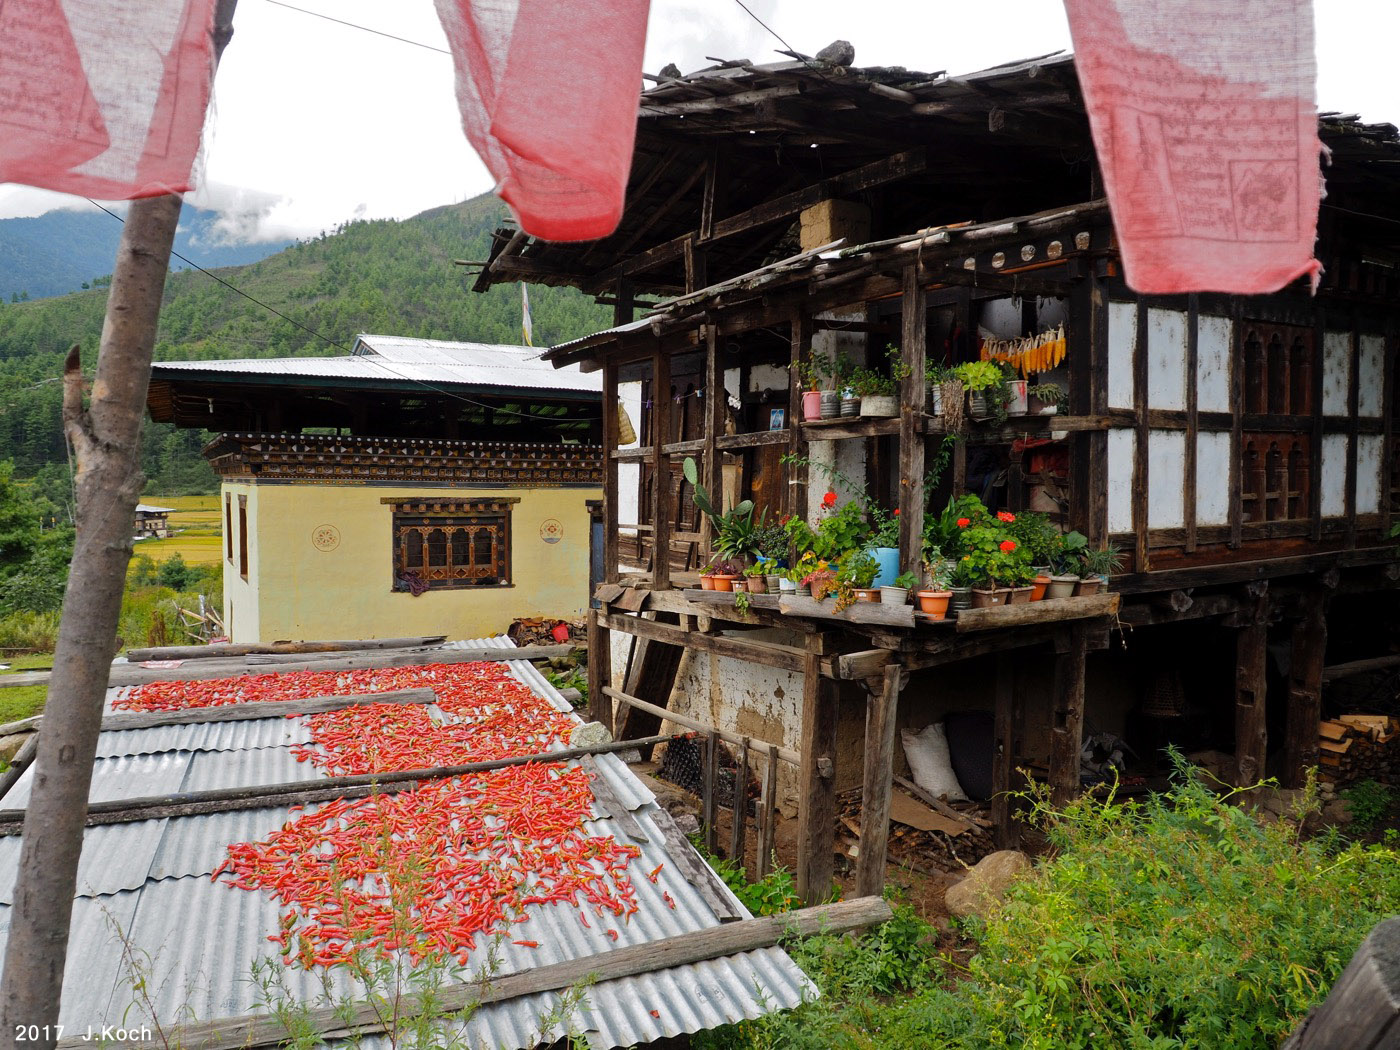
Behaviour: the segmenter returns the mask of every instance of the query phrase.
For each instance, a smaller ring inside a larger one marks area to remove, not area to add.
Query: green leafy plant
[[[754,505],[751,500],[744,500],[723,514],[717,513],[706,490],[699,482],[697,465],[693,457],[686,457],[683,462],[683,476],[692,487],[692,493],[695,504],[710,520],[715,537],[714,546],[715,552],[726,558],[741,557],[754,553],[754,540],[756,529],[753,519]]]
[[[1014,515],[1014,520],[1006,524],[1007,532],[1028,550],[1032,565],[1048,567],[1063,544],[1063,534],[1044,512],[1022,511]]]
[[[951,370],[952,376],[960,380],[967,392],[972,393],[987,391],[999,386],[1003,380],[1003,374],[999,365],[991,361],[973,361],[956,365]]]
[[[912,590],[919,584],[918,576],[912,572],[904,572],[897,576],[894,582],[894,586]]]
[[[879,563],[869,551],[851,551],[842,559],[838,573],[838,579],[851,584],[854,588],[867,589],[871,587],[875,578],[879,573]]]
[[[832,562],[836,561],[848,551],[863,548],[869,543],[872,534],[863,505],[855,500],[849,500],[821,521],[816,528],[812,549],[818,558]],[[834,492],[827,494],[834,499]]]
[[[1387,815],[1395,799],[1395,790],[1370,778],[1359,782],[1340,792],[1341,797],[1347,801],[1351,820],[1350,831],[1355,836],[1364,836],[1373,832]]]
[[[925,562],[931,561],[938,557],[955,560],[963,555],[964,529],[969,526],[985,522],[991,514],[980,499],[971,493],[951,498],[939,515],[926,515],[922,544]]]
[[[1065,398],[1065,390],[1057,384],[1051,383],[1030,384],[1027,389],[1028,397],[1036,399],[1048,405],[1058,405]]]
[[[964,552],[958,566],[974,581],[973,585],[1016,586],[1028,581],[1032,576],[1028,550],[1013,540],[1001,523],[967,526],[963,540]]]
[[[761,517],[753,532],[752,541],[756,556],[766,561],[774,561],[787,557],[789,546],[789,535],[784,525],[775,518],[768,518],[766,514]]]
[[[1080,553],[1081,565],[1081,577],[1109,576],[1115,574],[1121,570],[1123,559],[1121,551],[1115,545],[1109,544],[1099,549],[1084,548]]]
[[[747,614],[750,608],[752,603],[750,594],[747,589],[737,590],[734,596],[734,608],[741,614]]]
[[[1082,553],[1087,545],[1087,537],[1077,531],[1072,531],[1062,536],[1058,549],[1052,551],[1050,564],[1052,571],[1057,575],[1079,575],[1079,566],[1082,560]]]
[[[867,511],[872,530],[870,545],[875,547],[894,548],[899,545],[899,522],[897,510],[893,512],[887,511],[877,503],[871,503]]]

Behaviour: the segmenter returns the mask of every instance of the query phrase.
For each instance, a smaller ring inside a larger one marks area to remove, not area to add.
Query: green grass
[[[181,532],[168,539],[154,539],[142,540],[134,545],[133,555],[143,554],[158,562],[167,560],[178,553],[189,565],[219,565],[222,557],[222,542],[219,530],[216,526],[212,531],[193,529]]]
[[[43,685],[0,689],[0,724],[22,720],[40,712],[46,700],[47,687]],[[52,666],[52,654],[42,653],[0,659],[0,663],[9,663],[9,670],[0,673],[0,675],[18,673],[35,669],[46,669]]]

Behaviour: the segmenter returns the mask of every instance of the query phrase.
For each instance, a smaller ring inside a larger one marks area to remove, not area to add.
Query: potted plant
[[[912,572],[905,572],[896,577],[893,585],[883,585],[879,588],[881,604],[886,604],[900,606],[907,604],[910,591],[916,588],[918,584],[918,576]]]
[[[946,562],[940,561],[927,567],[929,586],[917,592],[916,596],[920,612],[924,613],[937,620],[945,619],[954,594],[952,588],[952,571]]]
[[[758,562],[744,570],[744,586],[749,594],[762,594],[769,591],[767,570],[765,562]]]
[[[1006,604],[1023,604],[1028,603],[1034,599],[1034,581],[1037,575],[1036,571],[1028,564],[1018,564],[1006,571],[1006,578],[1000,581],[1010,585],[1010,591]]]
[[[802,579],[801,585],[809,589],[811,596],[816,600],[821,601],[836,588],[836,573],[830,569],[825,561],[819,561],[816,568],[811,569]]]
[[[880,590],[872,585],[879,571],[879,564],[871,553],[866,550],[850,551],[842,560],[838,574],[839,581],[850,586],[854,593],[854,600],[860,602],[877,602],[881,600]]]
[[[711,561],[700,573],[701,590],[716,590],[715,578],[717,561]]]
[[[1066,598],[1073,595],[1080,578],[1078,567],[1080,560],[1080,554],[1088,540],[1080,533],[1075,531],[1064,535],[1059,548],[1052,557],[1050,581],[1045,594],[1046,599]]]
[[[1016,582],[1024,577],[1029,567],[1029,553],[1005,530],[1003,521],[992,521],[985,524],[971,526],[965,530],[963,544],[966,551],[961,561],[975,581],[972,596],[973,608],[1000,606],[1006,603]]]
[[[896,385],[895,380],[868,369],[860,368],[853,373],[851,380],[852,388],[861,399],[859,414],[864,417],[887,418],[898,415],[898,404],[895,394]]]
[[[692,487],[692,494],[695,504],[710,521],[713,534],[713,549],[721,558],[742,560],[756,553],[755,539],[759,528],[764,522],[755,523],[753,519],[754,505],[752,500],[744,500],[723,514],[717,514],[703,485],[699,484],[697,464],[691,456],[683,460],[683,476]],[[725,587],[717,589],[730,590]]]
[[[879,587],[890,585],[899,573],[899,522],[897,510],[892,513],[872,502],[867,511],[872,531],[868,548],[880,567],[873,585]]]
[[[969,414],[974,420],[981,421],[994,418],[999,412],[1004,419],[1005,411],[1005,376],[1000,366],[992,361],[963,362],[953,368],[953,374],[961,383],[968,396]]]
[[[734,560],[722,559],[714,565],[711,574],[711,578],[714,584],[713,589],[717,591],[730,592],[734,590],[735,581],[742,579],[743,566]]]
[[[1028,550],[1032,571],[1031,584],[1033,588],[1029,601],[1043,600],[1050,581],[1050,565],[1063,543],[1063,536],[1058,528],[1043,512],[1023,511],[1014,515],[1006,524],[1008,532]]]
[[[802,421],[814,421],[821,418],[821,408],[823,369],[818,359],[809,357],[796,364],[803,391],[802,400]]]
[[[1080,578],[1075,593],[1079,595],[1090,595],[1107,588],[1109,576],[1121,570],[1122,554],[1114,545],[1108,544],[1103,548],[1095,550],[1085,548],[1080,552],[1081,566]]]
[[[1064,389],[1055,383],[1038,383],[1028,387],[1027,392],[1029,400],[1029,412],[1033,415],[1055,415],[1058,411],[1058,407],[1064,396]]]
[[[928,384],[928,410],[931,415],[940,416],[944,414],[943,399],[943,393],[944,385],[952,378],[950,369],[943,364],[930,361],[926,365],[925,378]]]

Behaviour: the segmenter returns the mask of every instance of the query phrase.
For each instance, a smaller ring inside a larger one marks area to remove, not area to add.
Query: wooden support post
[[[702,817],[704,841],[706,848],[711,854],[715,853],[717,846],[715,792],[718,763],[719,738],[717,732],[711,731],[705,734],[704,763],[702,774]]]
[[[1323,1002],[1310,1013],[1282,1046],[1282,1050],[1372,1050],[1394,1046],[1400,1027],[1400,918],[1389,918],[1376,925],[1359,947]]]
[[[604,604],[600,610],[589,610],[587,624],[588,653],[587,660],[588,687],[590,719],[600,723],[612,733],[614,729],[612,701],[605,693],[605,688],[611,686],[611,652],[610,631],[599,618],[606,615],[608,605]]]
[[[700,477],[715,508],[720,513],[724,513],[723,498],[722,457],[716,440],[724,433],[726,398],[718,340],[718,326],[707,324],[705,332],[704,426],[702,458]],[[701,515],[701,531],[704,555],[707,560],[714,557],[712,526],[708,515]]]
[[[1135,535],[1134,571],[1140,573],[1150,571],[1149,515],[1149,447],[1150,441],[1148,383],[1148,348],[1149,330],[1146,305],[1140,298],[1137,303],[1136,324],[1136,336],[1132,359],[1134,383],[1133,403],[1135,420],[1134,464],[1131,496],[1132,524]]]
[[[1235,721],[1236,786],[1243,786],[1254,783],[1264,776],[1267,750],[1266,703],[1267,618],[1257,615],[1253,623],[1238,630],[1236,641],[1237,659]],[[1313,725],[1314,740],[1317,732],[1316,720]]]
[[[602,504],[603,552],[603,582],[615,584],[619,577],[619,466],[614,454],[617,447],[619,431],[618,365],[606,360],[603,365],[602,423],[602,449],[604,460],[604,494]]]
[[[1198,295],[1192,293],[1188,298],[1186,374],[1186,431],[1183,461],[1182,502],[1185,532],[1184,551],[1189,554],[1195,552],[1197,545],[1197,480],[1199,364],[1199,310]]]
[[[669,353],[659,350],[653,356],[652,425],[653,451],[653,548],[652,587],[657,590],[665,590],[670,588],[670,540],[672,528],[671,477],[668,457],[663,446],[672,440],[672,390]]]
[[[1243,328],[1243,300],[1235,299],[1232,306],[1232,339],[1229,356],[1229,375],[1230,403],[1237,408],[1232,417],[1230,444],[1230,461],[1228,511],[1230,534],[1228,545],[1231,550],[1241,548],[1243,532],[1243,418],[1245,402],[1244,345],[1246,334]],[[1313,447],[1314,460],[1320,465],[1321,459],[1320,443]],[[1316,417],[1320,426],[1320,402],[1316,411]],[[1321,483],[1313,485],[1320,494]]]
[[[746,736],[742,738],[732,795],[732,813],[729,857],[742,868],[745,862],[747,807],[747,788],[749,776],[750,748],[750,739]]]
[[[806,455],[807,445],[801,425],[803,387],[798,366],[804,359],[811,336],[811,319],[799,308],[794,308],[790,323],[788,423],[788,456],[801,457]],[[786,513],[805,518],[807,513],[806,492],[806,471],[790,464],[786,469],[788,482],[782,504]]]
[[[1058,652],[1055,659],[1050,768],[1049,775],[1052,803],[1057,806],[1063,806],[1078,793],[1080,785],[1080,757],[1082,746],[1087,625],[1077,622],[1067,629],[1062,652]]]
[[[918,264],[910,264],[904,269],[903,282],[901,357],[911,373],[900,383],[899,486],[898,494],[900,567],[902,572],[919,572],[921,564],[923,521],[926,498],[924,486],[926,440],[920,432],[928,384],[925,378],[927,309],[925,292],[918,281]]]
[[[1318,727],[1321,720],[1321,688],[1327,641],[1327,596],[1319,589],[1307,593],[1304,599],[1312,601],[1304,617],[1295,624],[1292,633],[1291,660],[1285,745],[1285,759],[1281,777],[1286,787],[1301,787],[1305,783],[1307,769],[1318,764]]]
[[[766,747],[766,760],[764,778],[759,803],[758,828],[758,845],[756,865],[756,879],[761,879],[771,870],[775,840],[777,813],[776,803],[778,748],[769,743]]]
[[[994,832],[998,849],[1018,848],[1020,835],[1019,823],[1013,816],[1010,795],[1016,760],[1014,714],[1014,675],[1016,663],[1010,660],[999,660],[996,671],[994,730],[992,819],[996,826]]]
[[[908,680],[908,673],[902,666],[890,665],[885,668],[878,693],[872,690],[867,707],[865,751],[857,885],[859,895],[881,895],[884,889],[893,773],[893,761],[899,696]]]
[[[835,815],[835,751],[838,705],[835,683],[821,676],[821,662],[826,646],[826,637],[820,633],[806,636],[801,727],[796,887],[798,896],[808,902],[825,899],[830,890],[832,880]]]

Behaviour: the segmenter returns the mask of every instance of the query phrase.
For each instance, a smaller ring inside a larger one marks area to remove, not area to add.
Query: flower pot
[[[1067,598],[1073,596],[1075,588],[1079,581],[1078,576],[1068,575],[1052,575],[1044,598],[1049,599]]]
[[[879,587],[881,603],[897,606],[905,605],[908,601],[908,588],[887,585]]]
[[[1006,603],[1012,605],[1019,604],[1025,604],[1032,601],[1035,588],[1030,585],[1012,588],[1009,596]]]
[[[952,591],[922,590],[917,593],[919,611],[929,615],[935,619],[945,619],[949,607],[950,601],[954,596]]]
[[[714,577],[710,575],[702,575],[700,578],[701,589],[712,591],[716,589],[716,585]]]
[[[894,396],[867,396],[862,398],[860,411],[862,416],[877,418],[887,418],[897,416],[899,411],[897,400]]]
[[[1035,415],[1055,415],[1058,411],[1058,403],[1047,401],[1035,396],[1030,396],[1028,408],[1030,414]]]
[[[837,418],[840,413],[841,399],[839,393],[833,390],[829,391],[825,390],[819,392],[820,410],[820,419],[825,420]]]
[[[1050,575],[1042,573],[1036,576],[1032,588],[1032,594],[1030,600],[1033,602],[1043,600],[1046,595],[1046,591],[1050,583]]]
[[[983,421],[992,417],[991,404],[985,391],[980,391],[969,394],[969,414],[973,420]]]
[[[802,405],[803,421],[809,421],[821,419],[821,391],[805,391],[802,396]]]
[[[943,396],[942,385],[935,383],[929,383],[928,406],[928,410],[931,415],[942,415],[943,409],[943,404],[942,400]]]
[[[779,590],[783,593],[793,594],[797,591],[798,587],[797,583],[784,577],[779,577]]]
[[[776,593],[782,588],[783,578],[778,575],[770,575],[765,576],[768,593]]]
[[[803,584],[794,584],[794,590],[795,596],[806,597],[810,597],[811,595],[810,586]]]
[[[1084,596],[1096,594],[1103,588],[1103,582],[1101,578],[1096,576],[1084,578],[1079,580],[1076,586],[1075,592],[1075,596]]]
[[[872,587],[892,586],[895,579],[899,574],[899,553],[898,548],[888,547],[874,547],[869,549],[869,553],[874,557],[879,567],[879,571],[872,583]]]
[[[715,591],[729,592],[735,590],[735,582],[741,579],[737,574],[716,574],[713,578],[715,585]]]
[[[873,588],[853,588],[856,602],[875,603],[881,603],[881,593],[879,589]]]
[[[972,588],[971,593],[971,609],[999,607],[1005,605],[1011,592],[1009,588]]]
[[[950,594],[949,611],[955,613],[963,611],[971,607],[971,587],[952,587],[948,589]]]
[[[840,418],[858,418],[861,413],[861,403],[862,399],[858,397],[841,397],[839,413]]]
[[[1025,416],[1029,410],[1029,401],[1027,393],[1027,382],[1023,380],[1012,380],[1007,383],[1007,389],[1011,396],[1007,404],[1007,415],[1012,416]]]
[[[763,594],[768,592],[768,582],[765,576],[746,577],[745,583],[748,592],[752,594]]]

